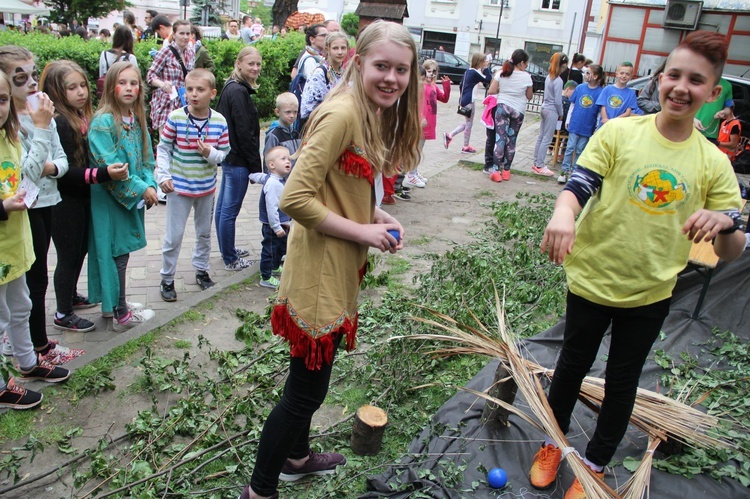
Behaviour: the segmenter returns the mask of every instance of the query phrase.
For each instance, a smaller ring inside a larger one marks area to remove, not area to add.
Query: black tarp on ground
[[[448,498],[471,497],[501,498],[536,497],[562,498],[574,477],[567,464],[563,462],[555,487],[546,491],[539,491],[530,486],[527,476],[528,470],[544,436],[517,416],[511,415],[509,428],[481,424],[481,415],[485,401],[465,392],[459,392],[440,408],[434,417],[432,426],[425,429],[411,444],[409,452],[417,456],[398,467],[368,479],[368,492],[363,498],[389,497],[406,498],[417,492],[420,497]],[[679,279],[675,289],[671,310],[663,329],[667,337],[655,343],[654,349],[664,349],[673,359],[686,350],[698,355],[701,344],[713,339],[711,332],[714,327],[731,331],[739,337],[750,340],[750,250],[732,264],[721,264],[714,273],[699,320],[691,319],[704,279],[695,271],[688,272]],[[718,481],[702,474],[690,480],[654,469],[651,474],[651,498],[729,498],[750,497],[750,490],[731,480]],[[542,365],[553,368],[561,345],[565,318],[556,326],[526,341],[527,356]],[[576,407],[568,438],[573,446],[582,454],[595,425],[595,415],[579,403]],[[640,460],[646,448],[647,437],[631,426],[612,461],[619,462],[628,455]],[[499,491],[487,487],[485,474],[479,470],[482,466],[488,470],[494,467],[503,467],[507,472],[509,486]],[[491,385],[498,362],[492,360],[466,386],[482,391]],[[640,386],[653,390],[664,370],[649,359],[645,365]],[[605,481],[615,489],[632,475],[620,465],[607,470]],[[603,378],[605,365],[602,359],[609,347],[607,334],[590,375]],[[441,476],[455,477],[457,466],[467,466],[457,483],[450,484]],[[530,413],[520,393],[516,398],[515,405]]]

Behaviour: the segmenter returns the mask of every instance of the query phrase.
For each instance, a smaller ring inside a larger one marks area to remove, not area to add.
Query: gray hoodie
[[[67,173],[69,167],[67,157],[61,145],[55,120],[52,120],[48,129],[40,129],[35,127],[30,115],[20,115],[22,151],[22,174],[36,184],[40,190],[34,209],[57,205],[61,200],[57,187],[57,179]],[[56,165],[58,172],[54,175],[41,177],[46,160],[52,161]]]

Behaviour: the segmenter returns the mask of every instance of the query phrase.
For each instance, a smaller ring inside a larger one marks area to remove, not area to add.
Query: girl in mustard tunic
[[[421,160],[418,145],[420,134],[417,59],[416,45],[405,27],[393,23],[380,21],[370,25],[361,33],[355,54],[340,83],[311,115],[295,167],[286,184],[279,207],[295,220],[289,239],[287,256],[271,321],[274,333],[283,337],[291,344],[290,371],[283,395],[265,423],[250,484],[242,491],[242,498],[277,497],[278,480],[294,481],[305,476],[332,473],[347,460],[339,453],[312,453],[308,441],[311,417],[326,397],[335,352],[343,338],[348,351],[354,347],[358,320],[357,299],[360,281],[366,269],[367,253],[370,247],[394,253],[402,248],[403,229],[397,220],[375,206],[377,196],[382,196],[382,184],[376,181],[379,175],[395,175],[400,164],[405,171],[413,170]],[[396,239],[387,230],[399,231]]]

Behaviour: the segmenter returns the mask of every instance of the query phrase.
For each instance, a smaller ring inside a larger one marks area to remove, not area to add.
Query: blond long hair
[[[116,87],[121,73],[128,69],[133,69],[138,76],[139,84],[139,94],[137,99],[133,105],[133,113],[141,130],[142,136],[142,153],[145,158],[146,152],[151,146],[150,138],[147,128],[145,110],[145,87],[139,68],[127,61],[124,61],[115,63],[111,66],[106,75],[104,87],[99,107],[94,117],[106,114],[112,114],[114,118],[113,122],[117,131],[117,137],[115,141],[119,140],[122,129],[121,120],[120,118],[123,114],[121,107],[116,95]]]
[[[418,144],[421,137],[417,49],[412,36],[404,26],[391,22],[379,20],[369,25],[361,32],[356,45],[356,54],[361,58],[365,58],[371,49],[384,42],[390,41],[411,51],[409,82],[405,91],[395,105],[384,109],[375,109],[362,84],[362,74],[357,64],[350,62],[339,84],[333,88],[325,99],[335,99],[351,93],[358,105],[353,111],[362,113],[363,147],[368,160],[376,171],[388,176],[392,176],[401,170],[405,172],[415,169],[421,160],[421,152]],[[321,105],[311,115],[305,130],[303,143],[315,128]]]
[[[230,77],[235,80],[244,82],[251,86],[251,88],[256,89],[260,86],[257,83],[257,79],[250,81],[242,77],[239,70],[237,66],[244,58],[250,55],[258,55],[262,57],[260,51],[254,47],[250,46],[244,46],[239,52],[235,61],[234,69]]]
[[[71,73],[77,73],[83,77],[84,81],[88,83],[87,75],[77,63],[67,60],[49,62],[44,69],[40,78],[39,85],[40,90],[46,93],[55,105],[55,114],[64,117],[68,122],[74,132],[75,154],[70,160],[74,160],[76,165],[83,167],[87,166],[88,158],[88,152],[84,145],[84,130],[91,121],[93,114],[90,89],[88,89],[88,98],[83,108],[79,111],[70,106],[67,99],[66,80]]]

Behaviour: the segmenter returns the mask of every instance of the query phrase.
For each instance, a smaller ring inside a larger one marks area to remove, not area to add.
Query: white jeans
[[[172,192],[167,195],[167,209],[165,238],[163,244],[161,277],[168,281],[174,280],[177,264],[188,217],[192,209],[194,213],[195,243],[192,256],[192,264],[196,271],[208,271],[211,246],[211,227],[213,218],[214,194],[200,197],[188,197]]]
[[[28,289],[24,275],[0,286],[0,332],[5,331],[15,359],[23,370],[37,365],[37,357],[31,339],[29,325],[29,319],[32,305]],[[4,388],[6,380],[0,378],[0,388]]]

